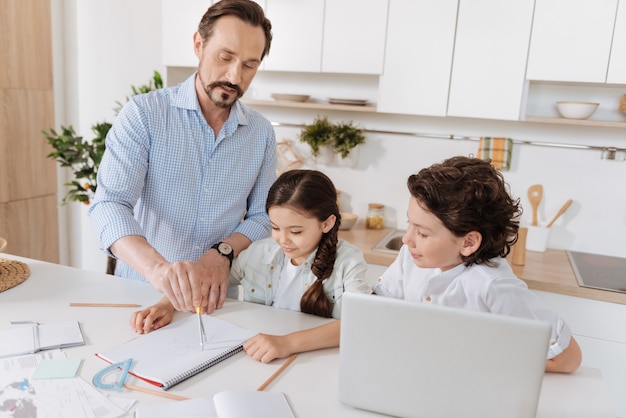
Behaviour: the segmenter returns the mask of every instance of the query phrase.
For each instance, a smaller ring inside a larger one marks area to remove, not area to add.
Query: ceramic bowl
[[[359,217],[355,214],[351,213],[347,213],[341,212],[341,223],[339,229],[342,230],[348,230],[352,228],[356,222],[358,218]]]
[[[557,101],[557,109],[561,116],[568,119],[586,119],[592,115],[596,110],[600,103],[590,102],[579,102],[561,101]]]

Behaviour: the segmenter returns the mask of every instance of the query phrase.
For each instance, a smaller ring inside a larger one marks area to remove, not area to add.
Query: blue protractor
[[[125,382],[133,360],[130,357],[130,359],[109,365],[94,375],[93,380],[93,385],[101,389],[114,390],[121,391]],[[109,374],[113,374],[119,370],[121,370],[118,381],[113,383],[105,383],[105,377]]]

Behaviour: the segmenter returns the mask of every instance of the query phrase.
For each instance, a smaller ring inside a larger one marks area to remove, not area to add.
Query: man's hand
[[[158,266],[150,276],[150,281],[157,290],[164,294],[177,311],[194,311],[196,306],[201,306],[203,311],[209,314],[223,306],[227,294],[229,267],[229,260],[219,254],[214,250],[209,250],[197,263],[187,262],[166,263]]]

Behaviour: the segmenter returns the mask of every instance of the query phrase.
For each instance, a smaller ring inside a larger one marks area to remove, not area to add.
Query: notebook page
[[[0,358],[35,353],[37,349],[35,342],[35,325],[21,325],[19,326],[13,326],[7,329],[0,331]]]
[[[96,355],[111,363],[115,363],[132,358],[133,362],[130,372],[136,376],[168,388],[179,382],[200,372],[203,365],[213,362],[219,362],[223,355],[234,350],[240,351],[243,343],[259,332],[242,328],[223,320],[203,314],[202,318],[207,337],[203,351],[200,347],[197,318],[195,315],[189,315],[162,328],[101,352]]]

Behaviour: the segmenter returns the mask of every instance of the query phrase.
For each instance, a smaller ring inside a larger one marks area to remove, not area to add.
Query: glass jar
[[[376,203],[370,203],[368,206],[368,210],[366,218],[366,229],[374,229],[378,230],[383,229],[384,223],[384,205]]]

